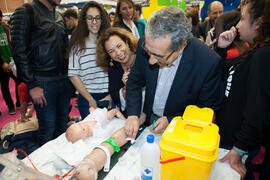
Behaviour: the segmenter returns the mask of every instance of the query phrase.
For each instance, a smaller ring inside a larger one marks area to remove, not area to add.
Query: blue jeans
[[[84,119],[88,114],[89,116],[90,111],[89,113],[89,107],[90,109],[89,103],[84,97],[79,94],[78,97],[78,108],[82,119]],[[91,95],[96,101],[97,102],[108,95],[110,93],[91,93]]]
[[[65,79],[57,80],[56,81],[38,82],[38,86],[43,89],[44,95],[48,104],[42,107],[35,104],[34,105],[36,112],[39,124],[38,139],[40,146],[53,139],[57,137],[66,131],[68,119],[69,111],[69,107],[72,88],[71,84],[68,78]]]

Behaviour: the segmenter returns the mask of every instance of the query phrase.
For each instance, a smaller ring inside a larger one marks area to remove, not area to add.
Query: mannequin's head
[[[77,179],[80,180],[96,180],[97,178],[97,167],[95,163],[92,159],[86,158],[79,164],[77,171],[78,172]]]
[[[84,140],[89,136],[92,136],[92,129],[93,127],[96,123],[96,121],[89,121],[91,122],[79,123],[73,124],[68,128],[66,132],[66,136],[67,140],[73,143],[81,139]]]

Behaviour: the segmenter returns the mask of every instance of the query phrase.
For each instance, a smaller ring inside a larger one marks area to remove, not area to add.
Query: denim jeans
[[[89,103],[84,97],[79,94],[78,97],[78,108],[82,119],[84,119],[89,113],[89,107],[90,109]],[[96,101],[96,102],[100,100],[108,95],[108,93],[91,93],[91,95]]]
[[[43,89],[44,94],[48,105],[41,107],[35,104],[34,106],[35,108],[39,124],[38,139],[40,146],[53,139],[57,137],[66,131],[68,119],[69,111],[69,107],[72,88],[71,84],[68,78],[54,81],[38,82],[38,86]]]

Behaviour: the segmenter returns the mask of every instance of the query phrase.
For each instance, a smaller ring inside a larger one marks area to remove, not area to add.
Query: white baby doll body
[[[78,123],[72,124],[67,130],[65,135],[66,135],[67,140],[72,142],[73,143],[79,140],[80,139],[86,140],[87,137],[91,136],[99,138],[105,138],[109,137],[112,133],[114,128],[110,125],[108,125],[110,120],[115,116],[121,119],[125,120],[125,118],[119,110],[115,109],[113,109],[109,111],[108,112],[106,108],[101,109],[97,108],[99,109],[90,108],[90,112],[91,112],[84,120]]]
[[[106,137],[107,137],[111,134],[113,129],[108,126],[109,120],[107,119],[108,113],[107,109],[105,108],[102,109],[98,108],[97,108],[86,117],[83,121],[79,122],[82,125],[87,125],[86,122],[90,122],[92,121],[96,122],[96,123],[92,129],[93,137],[101,138]]]

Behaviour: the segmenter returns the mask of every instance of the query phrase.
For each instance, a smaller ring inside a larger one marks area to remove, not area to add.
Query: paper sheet
[[[140,166],[141,161],[140,158],[140,148],[145,141],[148,134],[152,134],[147,127],[136,140],[136,143],[130,147],[126,153],[122,156],[116,165],[112,168],[110,172],[104,179],[105,180],[140,180]],[[213,165],[213,166],[211,174],[211,180],[240,180],[240,176],[236,171],[231,168],[228,162],[223,163],[216,161]],[[228,151],[228,150],[223,149],[219,148],[217,160],[225,156]],[[159,142],[161,138],[161,135],[155,135],[155,142]]]
[[[64,133],[54,140],[48,142],[29,155],[29,157],[33,162],[37,169],[42,172],[49,175],[54,176],[57,174],[61,176],[63,175],[71,169],[74,164],[75,166],[98,145],[103,141],[107,139],[108,137],[103,138],[99,138],[89,137],[84,141],[80,140],[73,144],[67,141],[66,137]],[[112,128],[113,132],[123,127],[126,122],[117,118],[113,118],[105,128]],[[23,159],[23,161],[28,166],[32,167],[32,166],[27,158]],[[64,179],[71,178],[69,177]]]

